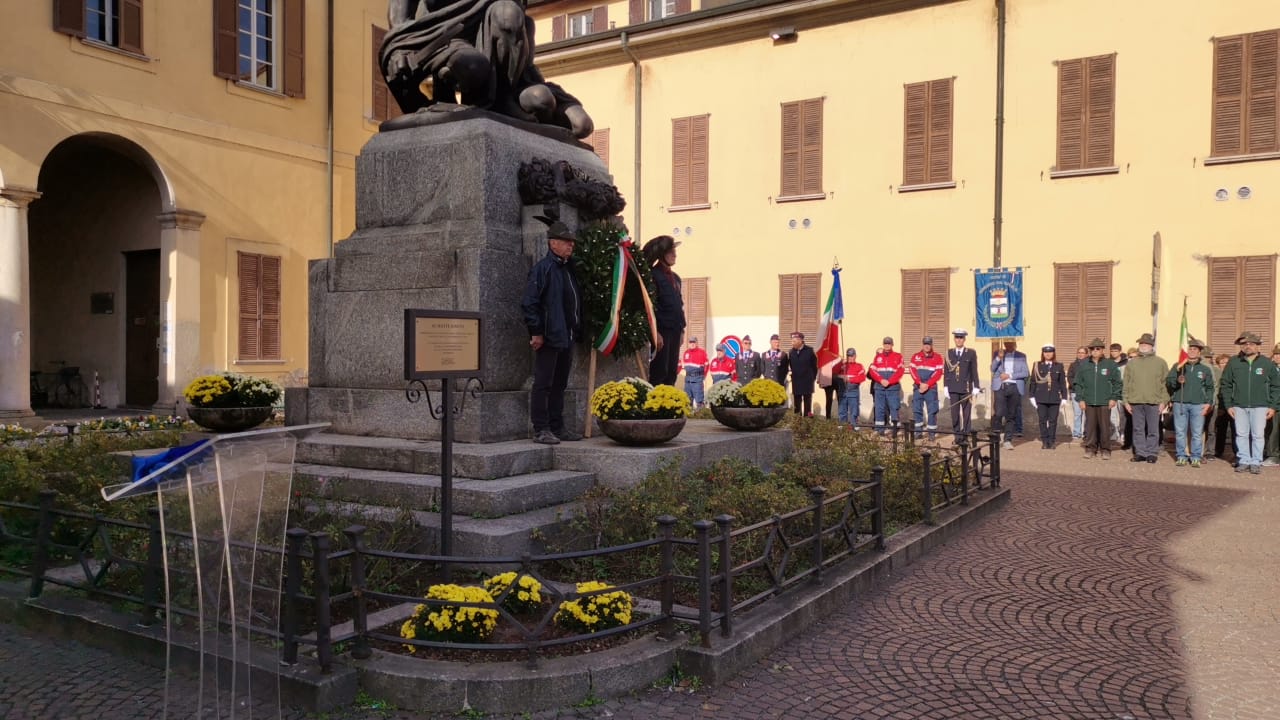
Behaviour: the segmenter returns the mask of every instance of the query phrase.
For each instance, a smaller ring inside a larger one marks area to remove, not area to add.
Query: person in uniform
[[[786,353],[780,349],[780,338],[778,334],[773,334],[770,339],[770,349],[761,354],[762,362],[763,376],[785,385],[785,372],[781,369],[785,363]]]
[[[697,337],[689,337],[687,347],[681,358],[681,365],[685,374],[685,391],[689,396],[695,408],[701,407],[705,402],[704,390],[706,374],[708,366],[708,359],[705,350],[701,348]]]
[[[939,399],[938,384],[942,378],[944,367],[944,359],[933,351],[933,337],[927,336],[922,339],[922,349],[912,356],[909,365],[909,371],[914,383],[912,402],[912,408],[915,436],[918,440],[926,430],[930,441],[936,440]]]
[[[1042,348],[1040,359],[1031,369],[1030,402],[1037,411],[1040,439],[1042,443],[1042,449],[1050,450],[1054,449],[1061,405],[1069,400],[1069,390],[1063,365],[1056,361],[1056,347],[1051,344],[1045,344]]]
[[[963,328],[954,328],[953,333],[954,346],[944,357],[942,388],[950,398],[950,413],[953,432],[966,433],[971,432],[971,418],[974,392],[981,391],[977,355],[973,349],[966,347],[967,331]]]
[[[1206,417],[1212,412],[1215,389],[1214,374],[1210,365],[1202,362],[1203,342],[1193,337],[1188,340],[1187,359],[1170,370],[1165,380],[1172,404],[1175,433],[1175,465],[1200,468],[1203,460],[1204,438],[1202,430]]]
[[[715,349],[717,354],[711,359],[708,369],[711,375],[713,385],[724,380],[735,379],[736,371],[736,366],[733,359],[726,357],[727,347],[723,344],[717,344]]]
[[[682,294],[682,279],[671,269],[676,261],[676,248],[681,244],[670,236],[662,235],[649,240],[641,250],[645,260],[651,267],[651,274],[657,291],[654,300],[654,314],[659,335],[655,343],[654,352],[649,368],[649,380],[654,385],[674,385],[679,372],[678,357],[680,338],[686,325]]]
[[[898,422],[902,393],[900,382],[904,373],[903,359],[901,355],[894,351],[894,339],[886,335],[868,370],[868,377],[872,382],[874,422],[876,432],[883,435],[886,426],[896,426]]]
[[[741,351],[736,360],[736,378],[738,382],[744,385],[757,378],[764,376],[763,358],[760,353],[752,351],[752,341],[750,335],[745,335],[741,341]]]
[[[856,348],[847,348],[845,355],[845,360],[833,367],[833,375],[843,380],[839,410],[839,422],[856,428],[860,414],[860,384],[866,380],[866,370],[857,360]]]
[[[1077,370],[1072,388],[1086,414],[1085,423],[1085,459],[1092,459],[1100,453],[1103,460],[1110,459],[1112,442],[1111,411],[1118,405],[1122,395],[1122,382],[1119,369],[1114,361],[1104,356],[1107,344],[1100,338],[1095,338],[1089,344],[1090,356]]]
[[[787,356],[785,367],[790,370],[792,388],[793,410],[796,414],[802,413],[807,417],[812,417],[812,398],[818,370],[817,359],[813,349],[805,343],[805,334],[798,332],[791,333],[792,347]]]

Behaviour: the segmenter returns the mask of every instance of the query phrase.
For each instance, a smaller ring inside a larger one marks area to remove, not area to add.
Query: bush
[[[516,572],[512,571],[493,576],[484,582],[485,589],[496,600],[501,597],[501,606],[513,613],[528,613],[537,611],[542,605],[542,584],[534,578],[528,575],[519,575],[518,581]],[[503,594],[514,583],[515,587],[503,598]]]
[[[477,642],[487,639],[496,626],[499,614],[497,610],[469,605],[469,603],[493,603],[493,598],[484,588],[449,584],[438,584],[430,587],[426,595],[426,599],[450,601],[446,604],[418,604],[413,614],[401,627],[401,636],[407,639],[417,639],[448,642]],[[408,645],[409,652],[415,652],[414,646]]]
[[[589,596],[563,602],[555,615],[555,622],[563,628],[580,633],[592,633],[626,625],[631,622],[633,603],[631,596],[623,591],[606,592],[613,587],[603,582],[590,581],[576,584],[576,589],[579,594],[596,593]]]

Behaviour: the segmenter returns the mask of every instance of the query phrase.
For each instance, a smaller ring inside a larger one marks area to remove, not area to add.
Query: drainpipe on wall
[[[1004,124],[1006,9],[1006,0],[996,0],[997,18],[997,61],[995,161],[994,178],[993,257],[993,267],[1000,267],[1002,260],[1003,186]]]
[[[335,136],[334,119],[334,0],[327,0],[327,19],[326,102],[327,106],[326,129],[327,134],[326,145],[327,199],[328,255],[331,259],[334,254],[334,223],[335,207],[334,184],[334,140]]]
[[[642,212],[641,193],[642,107],[643,94],[642,89],[642,67],[639,60],[630,49],[628,34],[624,31],[621,35],[621,45],[622,49],[632,62],[634,71],[634,165],[633,176],[635,217],[632,238],[642,238],[641,227],[641,216]]]

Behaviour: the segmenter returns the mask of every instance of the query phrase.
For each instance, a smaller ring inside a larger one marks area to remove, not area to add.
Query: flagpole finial
[[[833,256],[833,270],[842,270],[838,260],[839,257]]]

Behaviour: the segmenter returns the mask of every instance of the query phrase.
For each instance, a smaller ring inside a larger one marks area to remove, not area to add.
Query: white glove
[[[1033,408],[1038,408],[1036,399],[1033,397],[1031,398],[1030,399],[1030,403]]]
[[[949,398],[948,390],[944,386],[940,386],[939,391],[940,399],[944,400]]]

